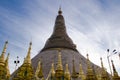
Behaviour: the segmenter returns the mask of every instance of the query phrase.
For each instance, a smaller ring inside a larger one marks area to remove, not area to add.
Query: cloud
[[[112,1],[111,2],[107,0],[106,1],[100,0],[102,1],[94,0],[82,0],[76,1],[72,0],[68,1],[60,1],[62,2],[47,0],[49,1],[41,0],[36,0],[32,1],[27,1],[18,6],[21,7],[21,8],[19,12],[15,10],[14,11],[14,8],[11,9],[3,7],[0,6],[0,11],[1,11],[0,15],[1,17],[0,22],[0,26],[1,30],[0,35],[1,40],[0,41],[1,44],[4,43],[5,40],[9,40],[9,45],[8,50],[11,54],[10,62],[11,74],[14,70],[15,65],[12,61],[16,60],[16,56],[20,56],[21,65],[27,53],[28,45],[29,47],[29,42],[32,41],[33,43],[31,56],[34,57],[43,47],[45,43],[48,38],[52,33],[55,20],[60,3],[62,4],[62,9],[66,24],[68,35],[72,38],[74,42],[77,46],[77,48],[80,52],[80,53],[86,57],[86,54],[89,53],[91,61],[92,61],[96,64],[100,65],[100,60],[98,58],[103,57],[105,67],[109,70],[107,62],[107,56],[106,49],[110,47],[111,53],[113,49],[115,49],[119,50],[120,45],[120,41],[119,43],[120,37],[120,32],[119,34],[120,28],[119,29],[120,23],[119,24],[120,14],[119,6],[120,7],[116,0]],[[118,57],[116,57],[117,55],[112,56],[114,57],[110,57],[113,59],[117,69],[118,71],[120,65],[118,62]],[[2,50],[2,44],[0,47]],[[15,9],[17,9],[17,5],[16,7]]]

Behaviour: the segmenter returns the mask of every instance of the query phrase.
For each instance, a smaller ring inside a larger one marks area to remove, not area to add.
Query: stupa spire
[[[27,55],[24,60],[23,64],[22,64],[20,68],[19,66],[19,68],[12,80],[20,80],[18,79],[23,80],[32,80],[34,76],[33,70],[31,62],[31,55],[30,57],[31,53],[32,41],[31,43],[30,41],[28,50]]]
[[[57,16],[55,22],[53,33],[47,41],[43,49],[41,50],[43,51],[47,49],[56,48],[64,48],[71,49],[77,51],[76,48],[75,44],[73,42],[69,36],[68,35],[66,29],[64,18],[62,14],[61,6],[58,11],[58,15]]]
[[[101,62],[101,67],[104,69],[102,58],[100,58]]]
[[[55,73],[54,67],[54,63],[52,63],[51,68],[51,76],[54,77]]]
[[[114,65],[113,60],[111,60],[112,64],[113,72],[113,76],[116,77],[118,76],[118,74]]]
[[[73,61],[72,59],[73,65],[73,73],[76,73],[75,66],[75,57],[73,55]]]
[[[40,79],[44,78],[43,73],[42,64],[41,59],[38,63],[38,64],[36,72],[36,77],[38,77]]]
[[[40,69],[40,66],[41,62],[39,60],[35,73],[35,77],[37,78],[38,77],[38,73]]]
[[[9,79],[10,77],[10,72],[8,62],[10,53],[9,55],[9,52],[5,61],[6,74],[6,78]]]
[[[89,59],[89,55],[87,53],[87,71],[86,80],[96,80],[95,76],[93,72],[93,70],[91,66],[90,60]]]
[[[57,66],[57,70],[63,70],[62,62],[61,55],[61,50],[58,50],[58,61]]]
[[[75,67],[75,56],[73,56],[73,58],[72,63],[73,61],[72,73],[71,77],[74,78],[78,78],[79,75],[77,73]]]
[[[89,55],[87,53],[87,62],[88,70],[91,69],[92,69],[90,65]]]
[[[64,76],[63,69],[62,61],[61,56],[61,51],[62,50],[58,49],[58,60],[56,68],[55,73],[56,80],[61,80],[63,77]]]
[[[32,42],[30,42],[27,55],[24,61],[24,63],[28,63],[31,64],[31,52]]]
[[[64,74],[65,80],[71,80],[71,79],[70,76],[71,78],[70,73],[68,67],[68,63],[66,63],[65,73]]]
[[[83,80],[85,79],[85,75],[83,71],[82,64],[80,62],[79,67],[80,67],[79,74],[79,78],[81,78]]]
[[[0,57],[0,61],[4,62],[5,60],[5,55],[7,47],[8,41],[6,41],[1,55]]]
[[[54,67],[54,63],[52,61],[51,68],[47,77],[46,80],[55,80],[55,72]]]
[[[101,68],[102,66],[101,75],[101,79],[103,80],[104,79],[109,80],[109,76],[105,68],[104,67],[103,63],[102,58],[100,58],[101,62]]]

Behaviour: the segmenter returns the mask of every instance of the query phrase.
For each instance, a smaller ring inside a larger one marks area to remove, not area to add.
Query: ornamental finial
[[[60,5],[58,13],[60,16],[62,14],[61,7]]]

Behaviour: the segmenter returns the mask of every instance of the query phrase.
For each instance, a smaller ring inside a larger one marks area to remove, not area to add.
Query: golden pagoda
[[[100,78],[98,77],[96,77],[96,73],[95,73],[96,71],[94,67],[91,67],[91,63],[89,59],[89,55],[87,53],[87,72],[85,75],[84,73],[81,62],[79,64],[79,73],[76,72],[75,63],[75,58],[74,56],[72,61],[73,61],[72,65],[73,65],[72,69],[72,73],[70,73],[69,68],[68,62],[66,62],[65,67],[64,69],[63,67],[61,54],[61,50],[63,49],[57,48],[58,52],[58,59],[56,67],[56,71],[54,67],[54,62],[51,63],[51,68],[47,77],[46,79],[44,76],[43,71],[44,69],[42,67],[42,60],[39,60],[37,68],[35,74],[34,74],[31,62],[31,56],[30,58],[31,50],[32,43],[30,43],[28,51],[26,58],[25,58],[23,63],[22,66],[19,67],[12,80],[120,80],[120,78],[118,74],[114,65],[113,60],[111,61],[112,63],[113,70],[113,74],[112,79],[110,79],[108,73],[104,67],[103,64],[102,58],[100,58],[101,62],[101,71]],[[0,70],[2,71],[0,75],[0,80],[8,80],[10,79],[10,75],[8,62],[9,58],[9,52],[5,60],[4,59],[4,55],[6,52],[7,43],[6,41],[2,54],[1,53],[2,57],[0,55]]]
[[[21,67],[19,67],[17,72],[16,73],[16,74],[13,79],[14,80],[33,80],[34,75],[33,72],[33,68],[32,67],[30,53],[31,55],[31,49],[32,43],[30,41],[30,43],[27,55],[25,59],[24,58],[24,62]]]
[[[86,58],[83,56],[82,56],[76,48],[76,47],[72,40],[68,35],[66,29],[65,21],[63,16],[62,14],[61,7],[58,12],[58,14],[56,18],[54,28],[53,33],[48,39],[45,44],[45,45],[41,51],[31,60],[30,56],[32,43],[30,43],[30,44],[27,55],[23,63],[11,76],[12,77],[11,80],[109,80],[108,78],[108,74],[104,67],[103,68],[103,63],[101,60],[102,68],[102,69],[94,64],[90,62],[88,54],[87,55],[87,61]],[[3,74],[5,65],[4,58],[0,57],[0,76]],[[95,67],[98,67],[101,72],[100,76],[98,77],[96,77],[97,73],[95,72],[97,72]],[[42,57],[42,61],[38,59]],[[79,59],[81,59],[81,63],[79,63]],[[68,61],[66,64],[66,60]],[[115,70],[114,71],[116,74]],[[106,78],[103,77],[105,76]],[[73,55],[74,53],[74,57]],[[4,56],[3,54],[2,56]],[[34,71],[33,69],[34,67]],[[1,80],[2,78],[0,79]]]
[[[65,70],[63,70],[67,67],[65,67],[66,63],[66,60],[68,60],[69,70],[71,74],[71,79],[74,78],[78,79],[79,77],[79,59],[82,59],[81,62],[84,68],[83,70],[85,73],[86,74],[87,70],[86,72],[87,66],[85,66],[87,62],[86,63],[86,58],[83,56],[81,54],[77,49],[75,44],[74,44],[72,40],[67,33],[66,25],[65,24],[65,20],[63,14],[61,10],[61,7],[58,12],[58,16],[57,14],[56,18],[53,31],[52,35],[48,38],[44,46],[40,52],[34,57],[33,57],[32,61],[32,65],[35,69],[34,72],[36,69],[37,67],[36,66],[38,65],[39,59],[40,57],[44,58],[42,60],[43,66],[44,64],[44,68],[43,75],[44,73],[44,78],[47,78],[49,73],[50,73],[51,66],[51,62],[54,61],[55,65],[53,66],[57,67],[55,69],[55,77],[59,77],[58,74],[59,72],[59,75],[63,76],[65,74],[63,74]],[[58,64],[56,65],[58,53],[58,49],[61,49],[62,61],[63,64],[58,66]],[[73,56],[73,53],[75,58],[74,61],[72,60]],[[91,65],[95,65],[96,68],[97,66],[95,64],[91,63]],[[74,63],[75,70],[74,71],[73,64]],[[60,69],[57,68],[62,68]]]

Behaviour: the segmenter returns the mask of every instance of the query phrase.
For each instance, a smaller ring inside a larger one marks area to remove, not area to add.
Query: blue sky
[[[106,49],[110,48],[110,53],[114,49],[116,49],[119,53],[120,51],[120,4],[120,0],[68,0],[17,0],[0,0],[0,50],[2,53],[3,46],[5,41],[8,40],[9,42],[8,46],[7,53],[10,52],[10,56],[9,65],[11,73],[15,70],[15,64],[13,63],[16,58],[16,56],[19,56],[20,63],[19,66],[23,61],[25,56],[26,56],[30,40],[33,43],[31,57],[34,57],[43,47],[46,41],[50,36],[52,33],[56,16],[60,5],[61,5],[67,29],[67,32],[77,46],[77,48],[82,55],[86,57],[87,52],[90,56],[90,60],[96,64],[100,66],[100,62],[99,58],[103,56],[104,65],[107,69],[109,71],[107,60],[106,58],[107,54]],[[113,59],[116,67],[120,74],[120,63],[118,63],[119,59],[118,55],[117,54],[115,55],[110,57],[110,59]]]

